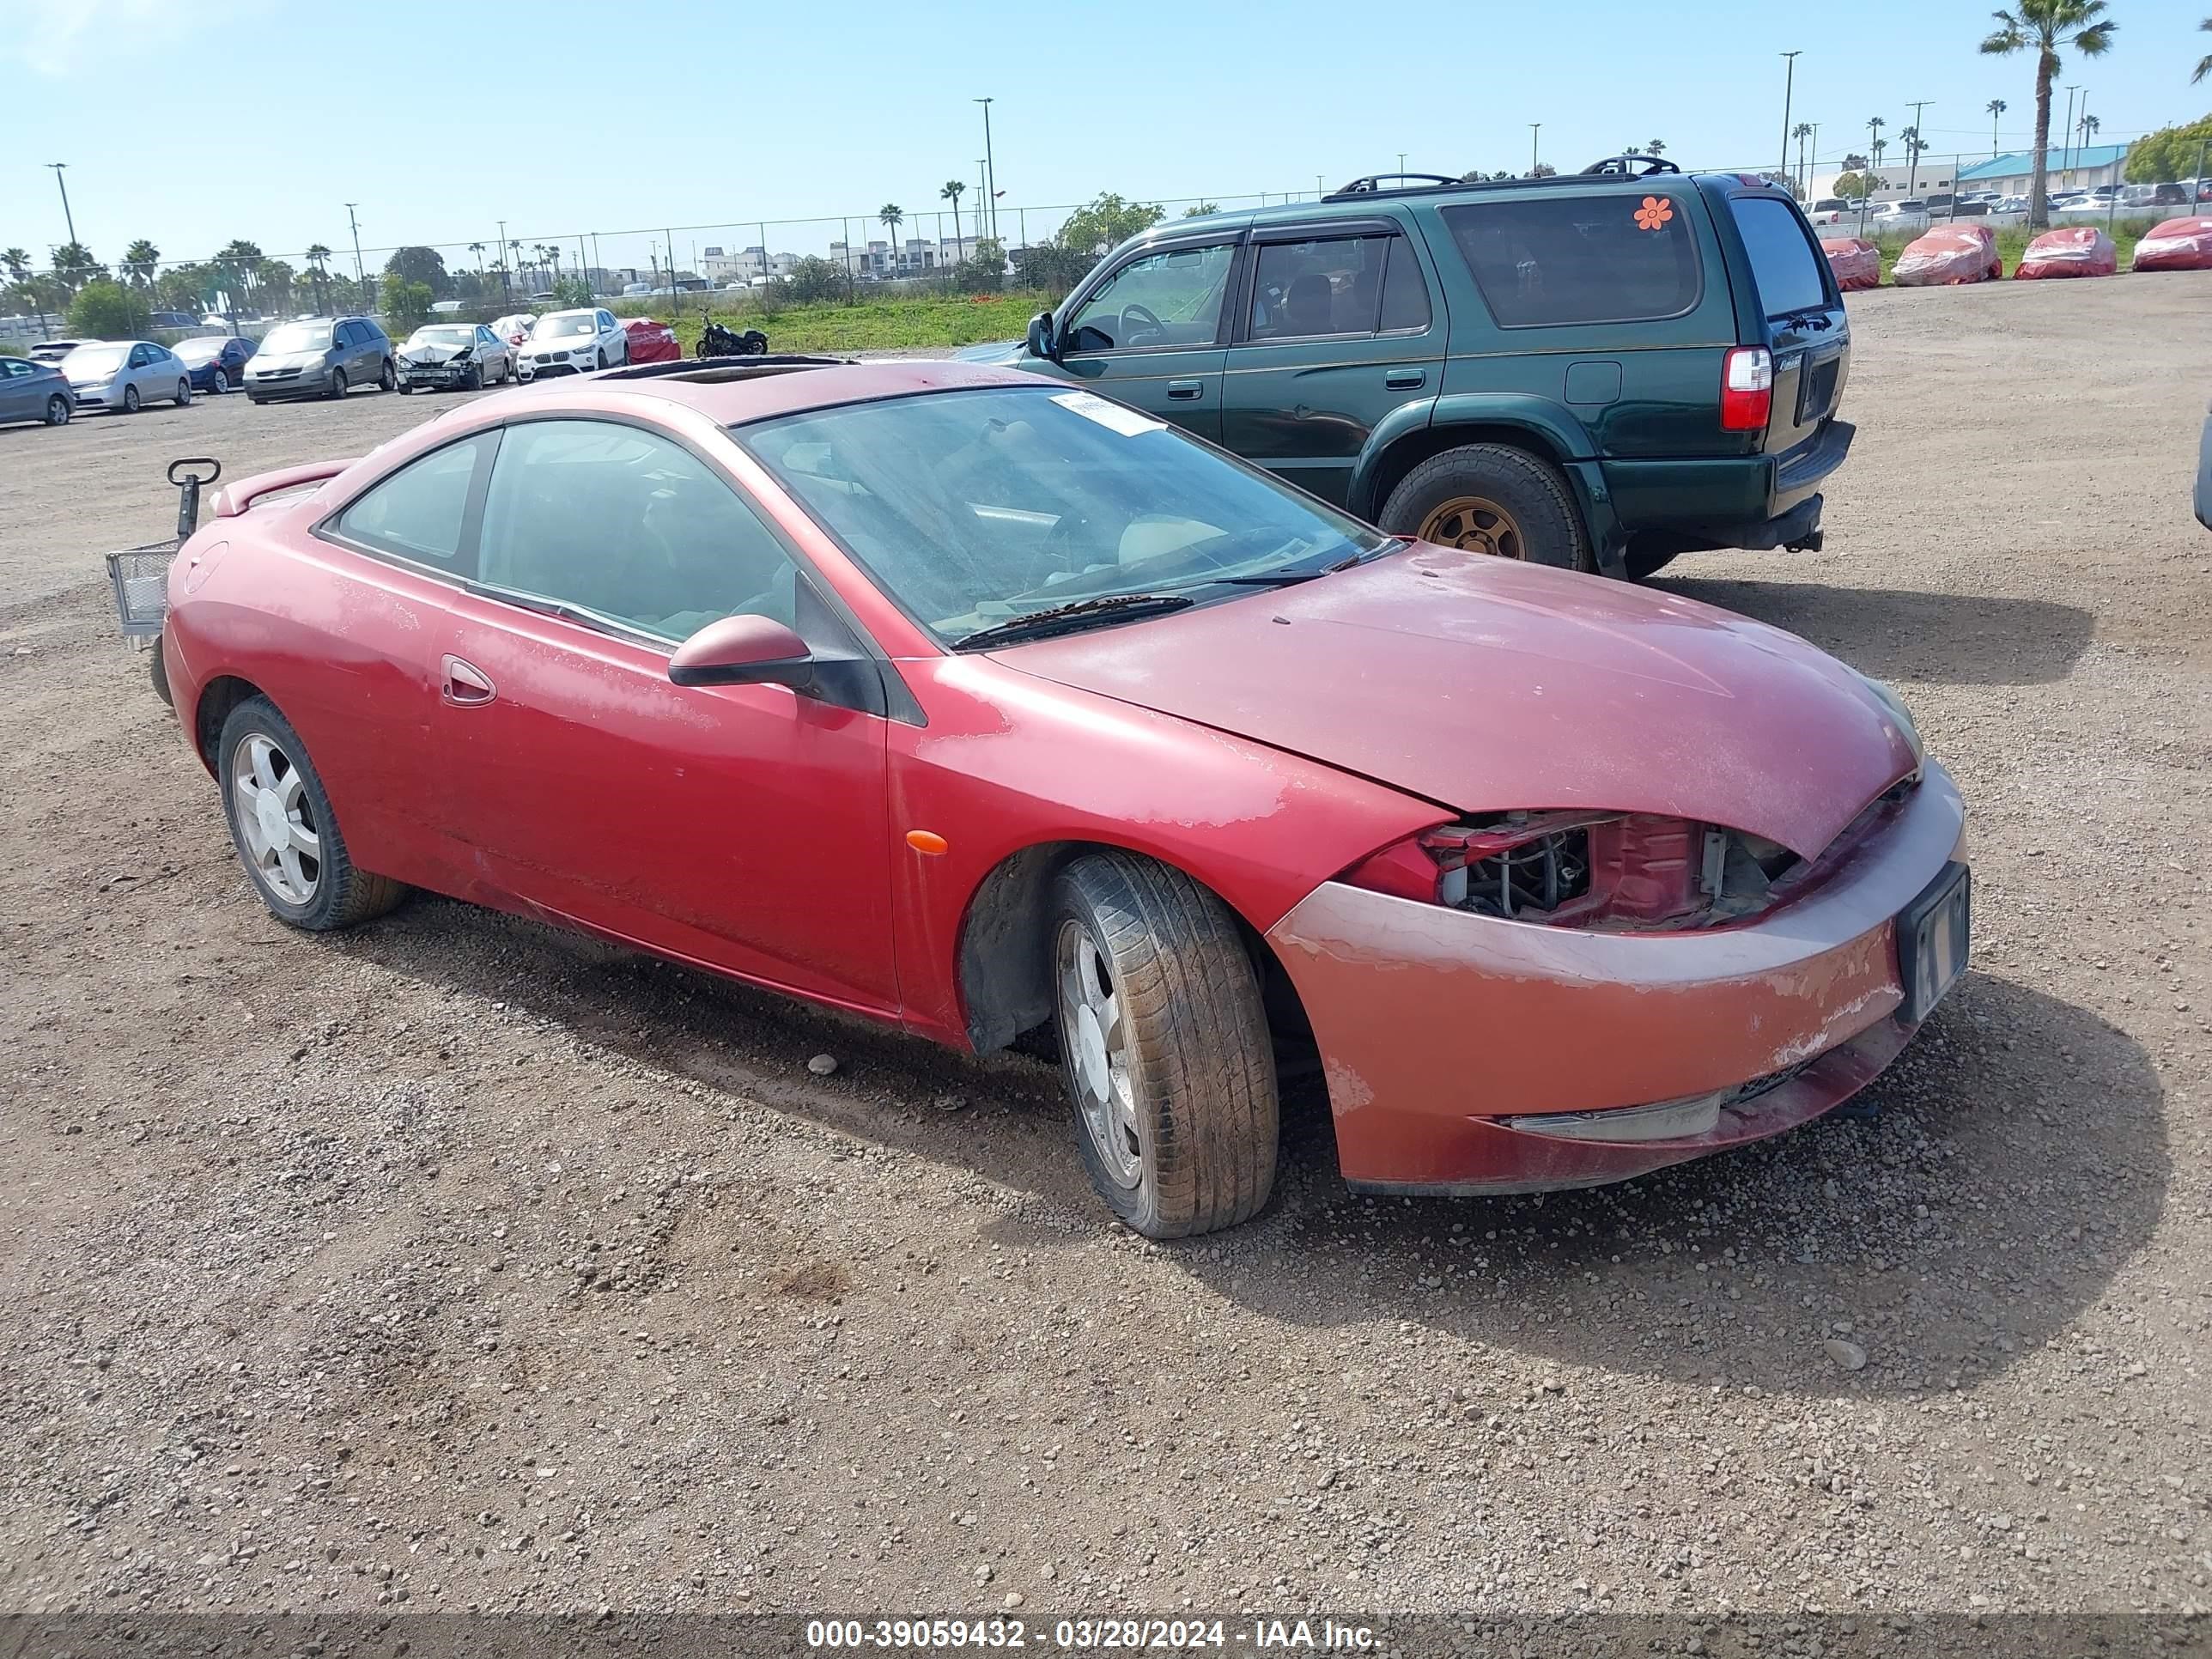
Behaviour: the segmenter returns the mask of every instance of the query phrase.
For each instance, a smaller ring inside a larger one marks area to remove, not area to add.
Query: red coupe
[[[1665,593],[1393,538],[1131,408],[1016,373],[938,362],[827,367],[771,358],[621,370],[450,410],[366,459],[289,469],[232,485],[172,566],[164,656],[185,737],[211,775],[256,890],[281,921],[313,931],[367,921],[416,886],[546,919],[979,1051],[1055,1029],[1083,1160],[1111,1210],[1147,1235],[1192,1234],[1248,1218],[1267,1200],[1276,1161],[1279,1063],[1324,1079],[1344,1176],[1360,1189],[1473,1194],[1607,1182],[1784,1130],[1836,1107],[1893,1058],[1966,965],[1970,910],[1960,797],[1889,692],[1789,634]]]

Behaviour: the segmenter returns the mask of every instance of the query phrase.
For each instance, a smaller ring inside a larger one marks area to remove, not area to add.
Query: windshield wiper
[[[966,650],[983,644],[1012,642],[1079,629],[1092,623],[1118,620],[1135,615],[1158,615],[1190,607],[1195,601],[1185,595],[1170,593],[1137,593],[1104,596],[1077,601],[1010,618],[963,635],[951,643],[952,650]]]
[[[1215,577],[1207,580],[1219,584],[1281,586],[1298,584],[1359,566],[1409,544],[1410,538],[1395,535],[1376,548],[1359,550],[1316,568]]]

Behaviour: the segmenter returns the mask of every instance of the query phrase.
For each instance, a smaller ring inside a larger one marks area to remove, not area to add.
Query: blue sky
[[[0,242],[44,252],[65,235],[51,161],[64,161],[78,234],[106,260],[143,234],[171,258],[202,256],[236,236],[283,258],[317,240],[351,255],[344,202],[358,202],[363,248],[495,240],[496,221],[536,241],[597,229],[605,264],[646,263],[650,226],[674,226],[676,247],[758,239],[723,227],[906,207],[908,234],[933,229],[945,179],[975,180],[984,145],[975,96],[991,94],[1003,231],[1049,229],[1048,208],[1112,190],[1147,199],[1254,199],[1397,166],[1443,171],[1525,167],[1534,121],[1543,156],[1565,169],[1657,136],[1688,166],[1769,166],[1780,150],[1784,49],[1799,46],[1794,118],[1820,123],[1824,155],[1864,143],[1866,117],[1881,113],[1893,138],[1921,97],[1933,149],[1987,155],[1991,97],[2008,100],[2001,141],[2024,149],[2032,131],[2032,61],[1979,57],[1985,5],[1857,0],[1843,15],[1729,0],[1669,9],[1636,0],[1547,5],[1117,0],[973,0],[951,7],[847,0],[833,5],[391,0],[367,8],[281,0],[0,0]],[[2212,0],[2111,0],[2120,29],[2111,54],[2068,65],[2110,141],[2212,109],[2212,82],[2191,88],[2187,74],[2212,41],[2195,27]],[[818,252],[838,231],[829,222],[769,228],[774,246]]]

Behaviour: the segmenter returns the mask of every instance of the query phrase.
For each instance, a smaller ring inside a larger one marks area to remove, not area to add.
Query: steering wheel
[[[1133,303],[1124,307],[1121,316],[1125,337],[1120,343],[1125,347],[1137,343],[1131,325],[1134,322],[1147,325],[1151,334],[1164,337],[1164,326],[1154,313],[1142,304]]]

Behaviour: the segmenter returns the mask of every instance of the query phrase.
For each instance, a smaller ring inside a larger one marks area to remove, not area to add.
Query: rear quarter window
[[[1701,292],[1701,269],[1694,229],[1680,192],[1611,193],[1446,206],[1440,213],[1499,326],[1514,327],[1655,320],[1684,315],[1696,306]]]
[[[1729,205],[1745,246],[1765,313],[1770,319],[1810,308],[1825,308],[1830,304],[1822,275],[1822,259],[1791,206],[1772,198],[1747,197],[1735,199]]]

